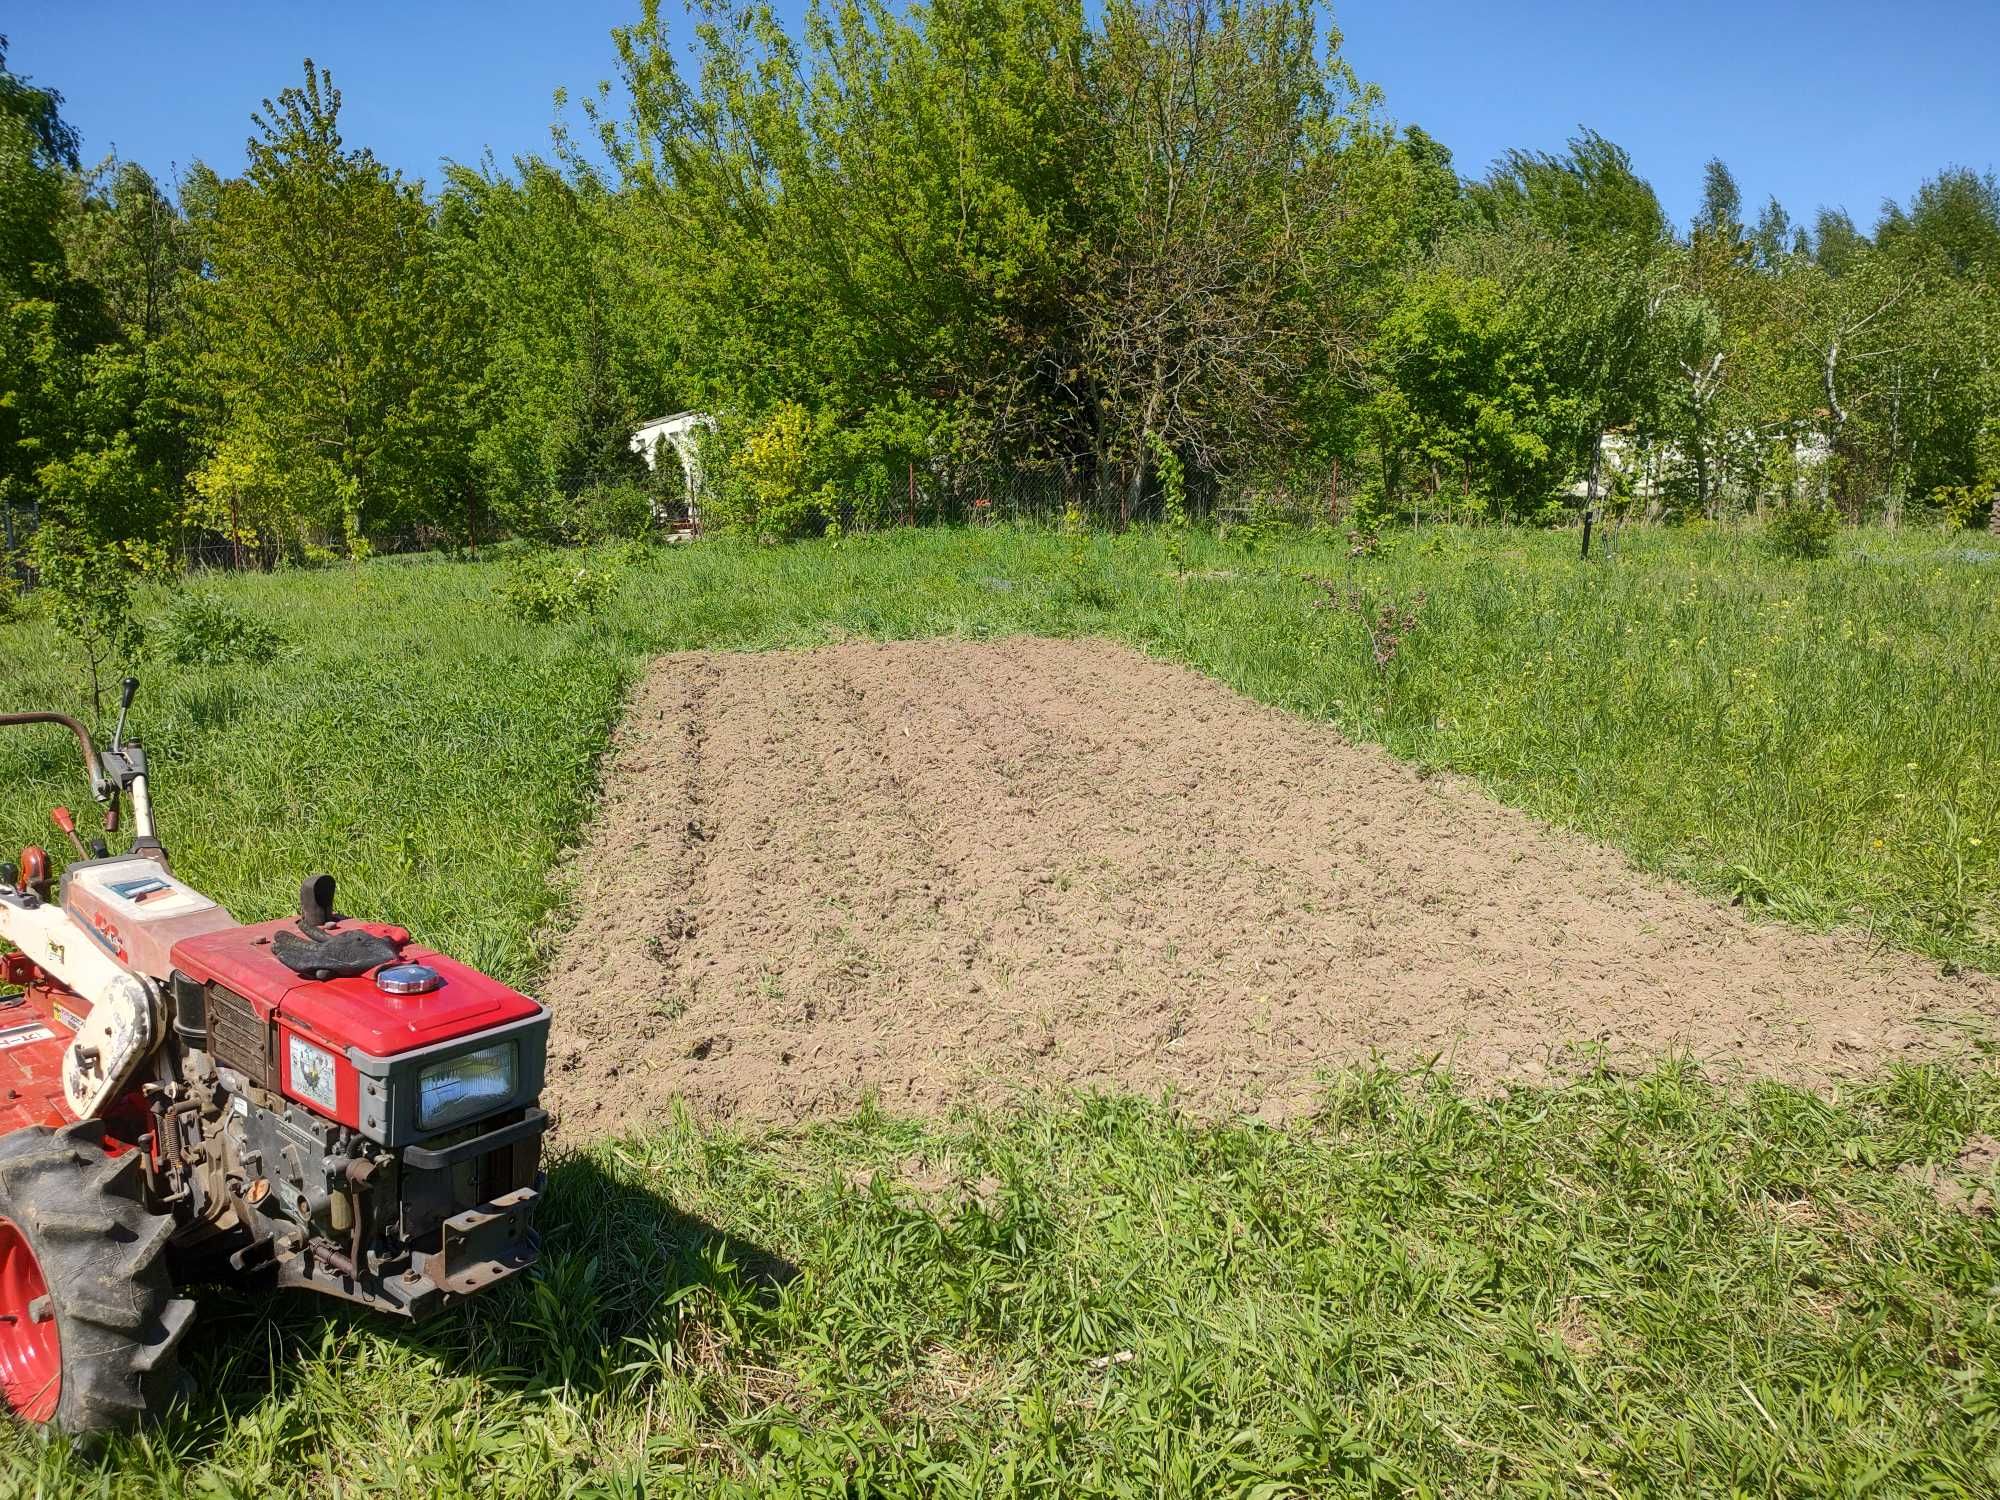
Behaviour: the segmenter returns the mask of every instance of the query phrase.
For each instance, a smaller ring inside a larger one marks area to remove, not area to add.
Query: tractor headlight
[[[431,1130],[478,1116],[507,1102],[515,1093],[517,1078],[517,1043],[511,1039],[425,1068],[418,1076],[417,1124],[420,1130]]]

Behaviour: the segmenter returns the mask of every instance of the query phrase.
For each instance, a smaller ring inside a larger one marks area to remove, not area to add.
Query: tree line
[[[1402,513],[1557,521],[1588,505],[1679,518],[1808,505],[1847,517],[1983,522],[2000,478],[2000,191],[1991,172],[1946,166],[1864,229],[1838,208],[1798,222],[1774,199],[1752,212],[1723,163],[1709,163],[1700,213],[1677,229],[1625,150],[1585,129],[1558,151],[1512,150],[1476,178],[1355,76],[1326,12],[1307,0],[949,0],[897,10],[871,0],[816,3],[793,33],[764,4],[701,0],[680,37],[652,1],[612,37],[619,86],[587,97],[544,155],[448,166],[434,185],[408,179],[341,135],[339,89],[316,67],[259,107],[235,175],[201,163],[167,186],[130,161],[86,165],[55,90],[0,69],[0,510],[36,512],[41,543],[132,566],[190,540],[263,559],[351,555],[421,535],[451,546],[503,534],[559,540],[643,529],[657,500],[628,442],[638,422],[683,408],[715,414],[703,499],[709,523],[779,536],[906,517],[917,487],[982,464],[1056,470],[1121,520],[1148,510],[1163,472],[1370,523]]]

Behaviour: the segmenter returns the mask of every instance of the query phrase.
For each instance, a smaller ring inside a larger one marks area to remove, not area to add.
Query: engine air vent
[[[261,1088],[270,1088],[271,1067],[267,1029],[248,1000],[219,984],[210,984],[207,1008],[209,1052],[218,1065],[230,1067],[243,1074],[252,1085]]]

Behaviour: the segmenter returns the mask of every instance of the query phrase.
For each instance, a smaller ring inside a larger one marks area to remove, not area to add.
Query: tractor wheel
[[[174,1221],[147,1211],[141,1198],[141,1159],[132,1151],[113,1158],[103,1149],[103,1122],[87,1121],[55,1129],[28,1126],[0,1137],[0,1398],[16,1418],[33,1423],[52,1423],[75,1434],[124,1430],[163,1408],[175,1391],[178,1375],[176,1346],[192,1321],[194,1302],[174,1297],[164,1254]]]

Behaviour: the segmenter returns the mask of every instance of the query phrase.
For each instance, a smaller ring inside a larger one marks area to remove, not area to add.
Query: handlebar
[[[99,757],[88,730],[80,721],[68,715],[52,712],[31,712],[0,714],[0,727],[46,723],[57,725],[70,731],[76,738],[81,748],[93,797],[100,802],[108,801],[112,794],[107,789]]]

